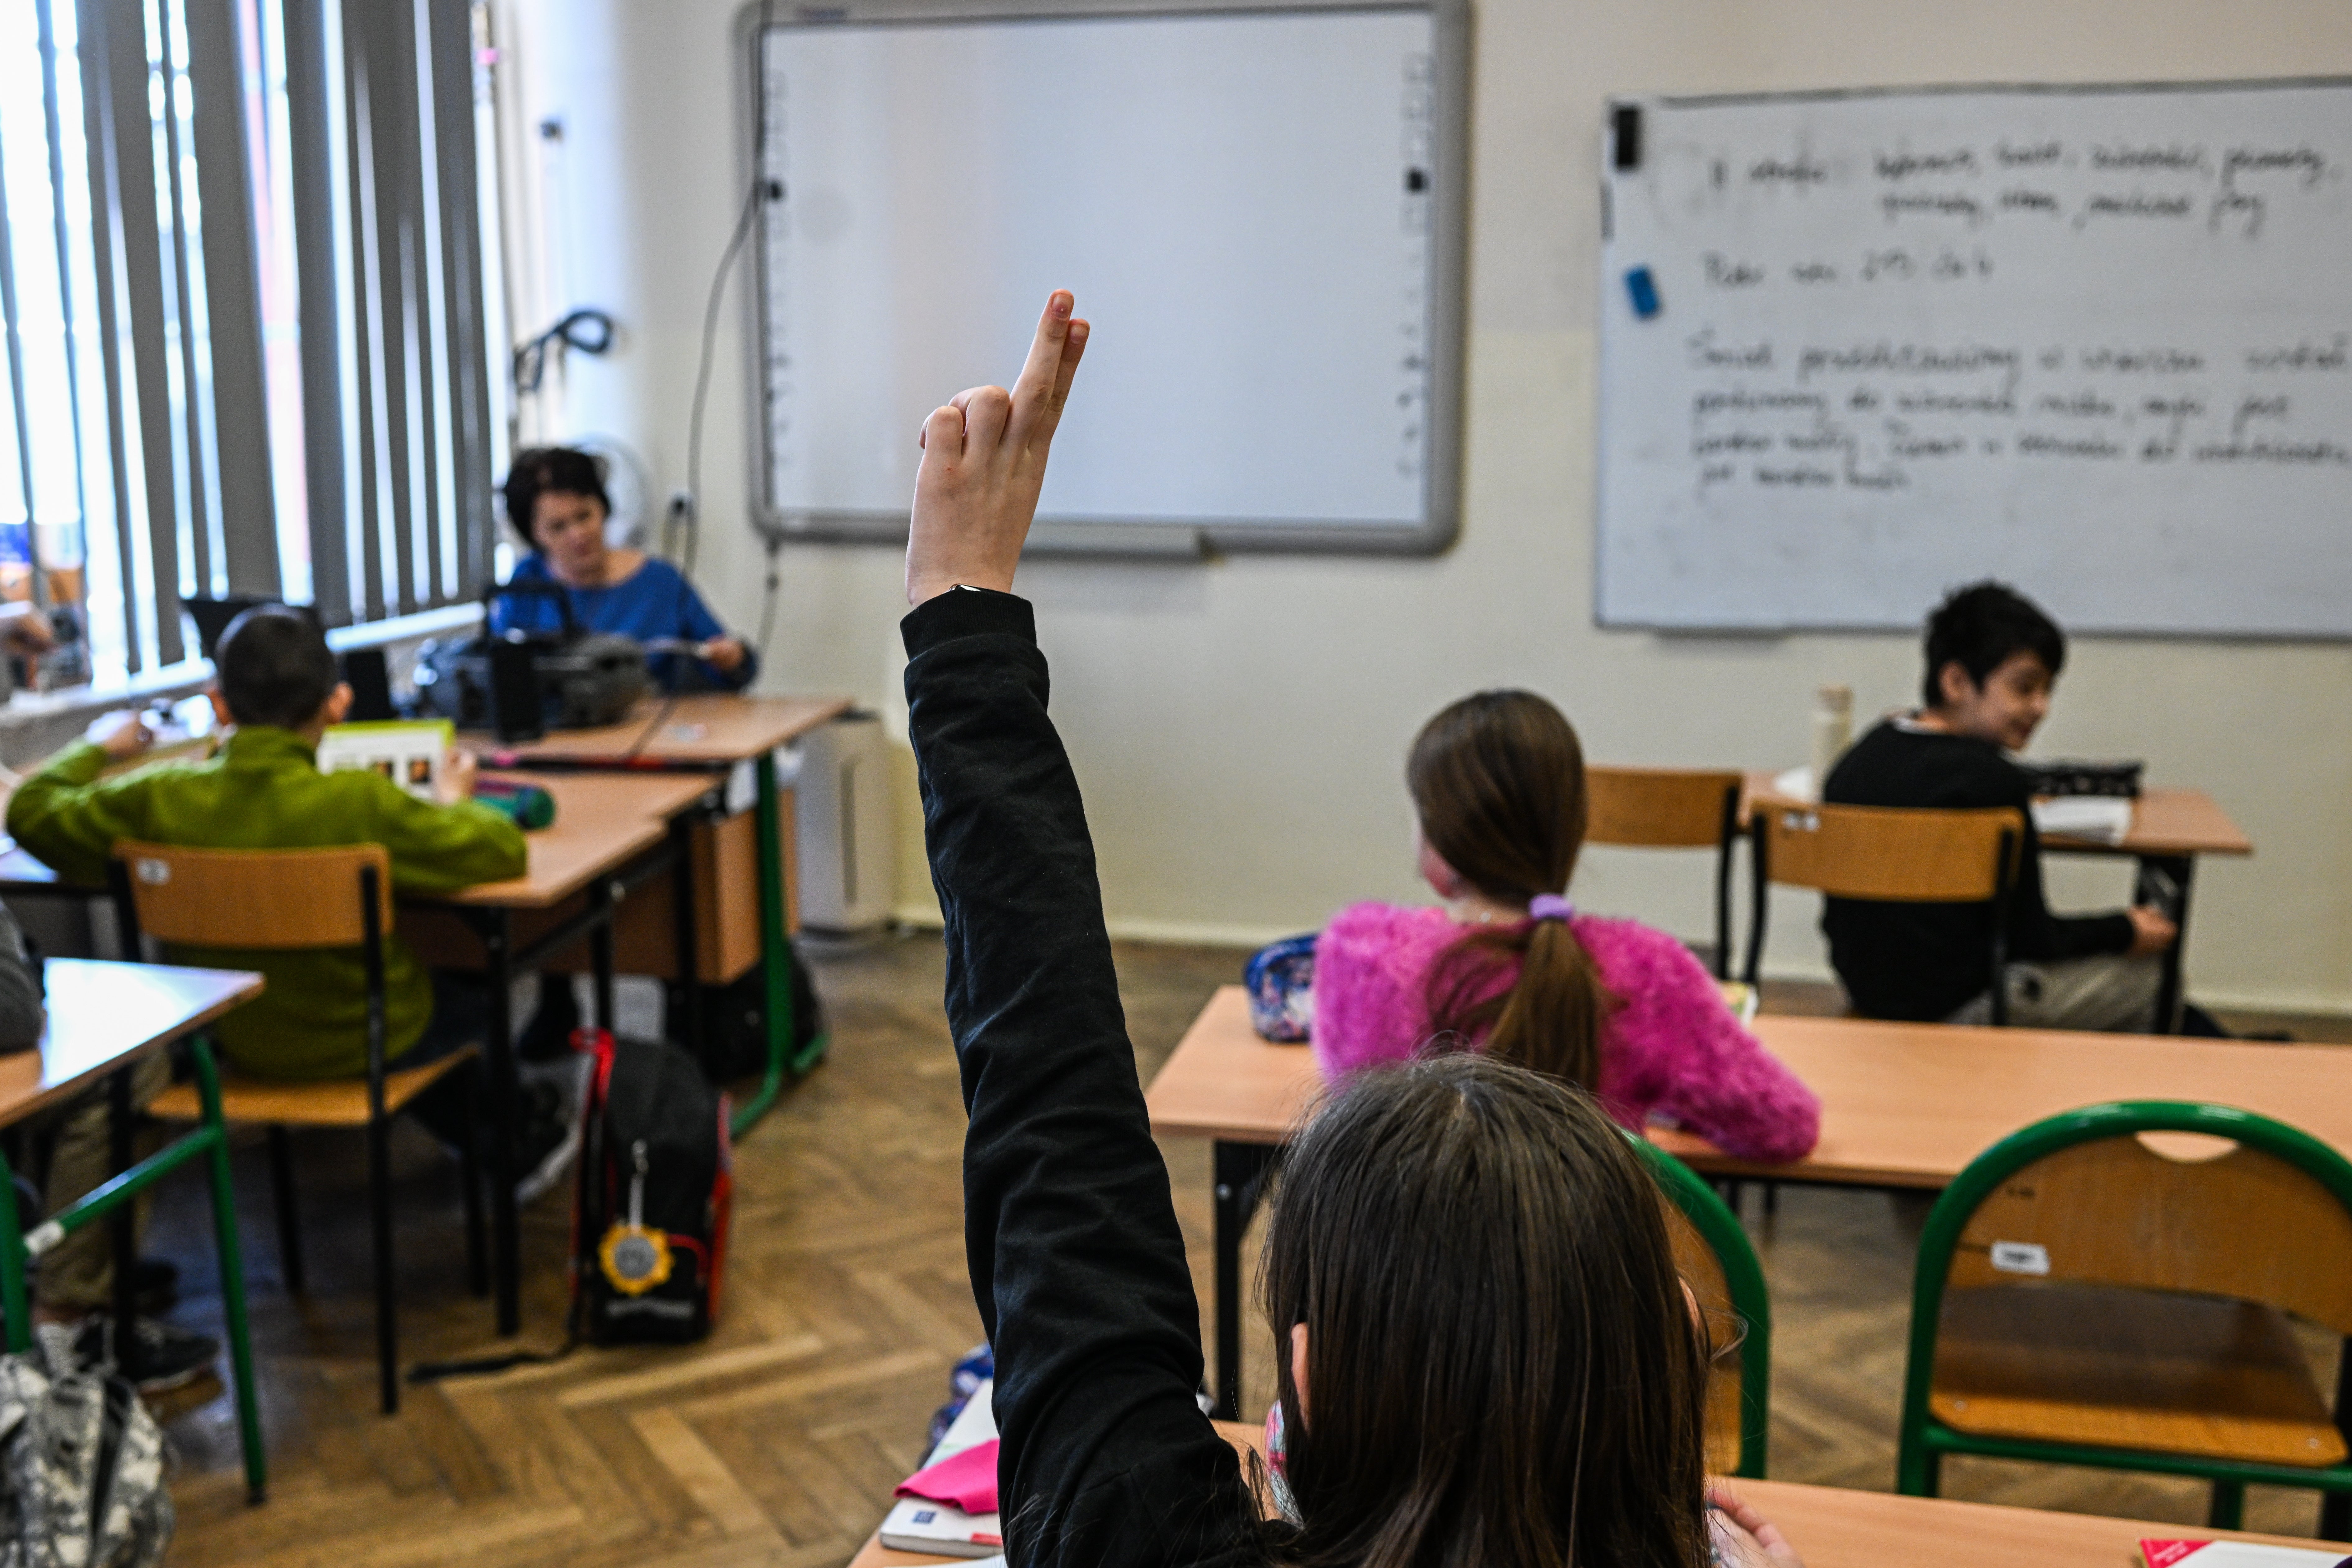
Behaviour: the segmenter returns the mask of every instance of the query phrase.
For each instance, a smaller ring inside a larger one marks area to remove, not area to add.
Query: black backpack
[[[595,1344],[689,1342],[706,1335],[717,1317],[730,1214],[730,1104],[689,1055],[665,1043],[621,1039],[587,1028],[577,1037],[593,1061],[584,1106],[572,1250],[572,1331]]]
[[[765,966],[756,963],[732,983],[700,987],[700,1038],[688,1042],[714,1085],[764,1072],[769,1059]],[[792,955],[790,994],[793,1026],[791,1056],[800,1058],[825,1030],[823,1003],[816,994],[809,970],[795,949]],[[667,1016],[677,1019],[682,1012],[676,995],[677,982],[670,983]]]

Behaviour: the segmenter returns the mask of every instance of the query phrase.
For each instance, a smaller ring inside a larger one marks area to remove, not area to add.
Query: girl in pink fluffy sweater
[[[1447,904],[1441,910],[1363,902],[1341,911],[1316,943],[1313,1046],[1327,1078],[1412,1057],[1424,1048],[1477,1048],[1588,1087],[1612,1116],[1631,1130],[1666,1116],[1738,1158],[1778,1162],[1801,1158],[1818,1138],[1818,1099],[1733,1018],[1713,979],[1677,940],[1633,921],[1578,914],[1563,896],[1582,843],[1587,816],[1582,754],[1573,729],[1551,703],[1529,692],[1495,690],[1457,701],[1424,725],[1411,752],[1407,782],[1420,817],[1420,872]]]

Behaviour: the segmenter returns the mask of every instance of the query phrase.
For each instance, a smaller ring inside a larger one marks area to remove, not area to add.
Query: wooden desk
[[[849,710],[854,704],[847,698],[767,698],[710,693],[677,698],[656,729],[647,730],[663,707],[659,698],[645,698],[621,723],[593,729],[561,731],[507,748],[480,731],[461,734],[459,742],[508,767],[605,762],[629,755],[665,762],[727,766],[773,750]]]
[[[718,793],[721,782],[706,773],[633,772],[533,775],[555,797],[556,819],[549,827],[526,834],[528,863],[523,876],[432,898],[403,897],[400,931],[425,961],[484,968],[488,984],[487,1056],[493,1121],[511,1128],[519,1090],[513,1054],[509,982],[514,974],[586,940],[591,949],[598,1026],[609,1026],[612,1016],[611,921],[619,897],[667,872],[680,884],[690,880],[691,857],[682,849],[691,811]],[[519,1226],[509,1147],[493,1140],[489,1164],[497,1320],[501,1334],[520,1327]],[[11,843],[0,857],[0,893],[96,897],[102,891],[71,885],[23,849]],[[691,887],[676,889],[677,907],[692,910]],[[681,951],[692,952],[691,930],[680,931]]]
[[[119,1324],[131,1317],[130,1207],[147,1188],[183,1164],[202,1158],[207,1164],[234,1392],[249,1497],[257,1503],[266,1489],[266,1461],[255,1390],[236,1211],[215,1063],[202,1038],[191,1044],[203,1114],[195,1128],[134,1165],[130,1158],[132,1111],[130,1068],[263,991],[263,977],[253,973],[54,958],[44,965],[46,1025],[38,1050],[0,1058],[0,1127],[13,1123],[79,1096],[102,1078],[108,1081],[117,1174],[26,1231],[17,1212],[13,1173],[0,1156],[0,1312],[5,1312],[7,1350],[22,1352],[33,1342],[26,1280],[30,1260],[73,1232],[104,1218],[115,1226],[115,1310]]]
[[[2163,976],[2157,1001],[2157,1018],[2169,1026],[2181,998],[2181,973],[2196,859],[2202,855],[2251,856],[2253,844],[2210,796],[2200,789],[2152,787],[2134,800],[2131,824],[2122,840],[2114,843],[2066,835],[2042,835],[2042,847],[2049,852],[2136,858],[2139,866],[2134,900],[2154,903],[2168,910],[2179,932],[2162,958]],[[1776,805],[1801,809],[1816,803],[1778,793],[1772,771],[1748,771],[1740,814],[1745,822],[1761,806]],[[1759,921],[1764,900],[1759,888],[1753,906]]]
[[[0,1058],[0,1128],[15,1123],[80,1093],[102,1075],[131,1064],[262,992],[263,977],[253,973],[59,958],[44,963],[47,1021],[39,1049]]]
[[[1839,1184],[1938,1190],[1988,1146],[2025,1125],[2068,1110],[2126,1098],[2209,1101],[2253,1110],[2298,1127],[2340,1151],[2352,1154],[2352,1047],[1894,1023],[1766,1015],[1750,1026],[1768,1047],[1822,1097],[1822,1137],[1813,1152],[1792,1165],[1767,1166],[1733,1160],[1690,1133],[1654,1129],[1654,1141],[1708,1173]]]
[[[820,1058],[828,1042],[822,1037],[795,1057],[788,889],[783,868],[783,809],[773,763],[776,749],[852,709],[846,698],[763,698],[699,693],[668,701],[648,697],[619,725],[558,732],[506,749],[478,732],[461,735],[460,742],[501,765],[530,769],[662,768],[726,771],[745,761],[753,766],[755,787],[753,850],[757,862],[760,938],[770,1053],[761,1088],[733,1117],[731,1132],[740,1138],[776,1102],[786,1077],[805,1072]],[[699,1030],[698,988],[691,984],[679,988],[685,1005],[684,1032],[689,1039]],[[692,923],[692,910],[682,907],[676,921],[681,942]],[[683,945],[677,962],[681,975],[699,973]]]
[[[1822,1136],[1813,1152],[1793,1164],[1762,1165],[1733,1159],[1691,1133],[1654,1128],[1653,1140],[1707,1174],[1768,1177],[1777,1181],[1938,1191],[1984,1149],[2023,1126],[2070,1109],[2122,1099],[2169,1099],[2227,1104],[2277,1118],[2352,1155],[2352,1048],[1759,1015],[1749,1026],[1822,1100]],[[1310,1047],[1263,1041],[1250,1026],[1245,989],[1228,985],[1215,993],[1149,1088],[1146,1098],[1155,1134],[1212,1139],[1219,1413],[1239,1377],[1241,1240],[1274,1154],[1322,1088]]]
[[[557,817],[550,826],[526,835],[529,858],[524,876],[433,898],[403,898],[400,931],[427,962],[478,963],[485,973],[488,1005],[486,1037],[492,1120],[499,1127],[514,1128],[520,1092],[510,1010],[511,979],[585,941],[590,947],[596,1027],[610,1028],[614,1015],[613,917],[625,894],[666,874],[672,879],[675,908],[691,911],[691,812],[716,795],[720,783],[708,773],[633,773],[605,774],[549,774],[530,779],[554,795]],[[519,1217],[509,1141],[493,1139],[489,1164],[497,1326],[502,1335],[520,1329]],[[450,951],[449,918],[473,934],[478,952]],[[692,951],[691,919],[680,919],[680,950]]]
[[[705,775],[649,773],[531,775],[527,781],[549,791],[556,802],[556,817],[548,827],[526,834],[529,859],[523,877],[469,888],[441,901],[463,906],[548,909],[579,893],[593,877],[623,864],[664,840],[669,821],[712,793],[714,783]]]
[[[1738,1479],[1728,1484],[1778,1525],[1810,1568],[2143,1568],[2137,1543],[2144,1539],[2213,1539],[2251,1542],[2306,1550],[2326,1549],[2328,1542],[1782,1482]],[[876,1536],[851,1561],[848,1568],[904,1568],[954,1560],[883,1548]],[[1249,1424],[1219,1422],[1218,1430],[1240,1450],[1258,1449],[1263,1428]]]

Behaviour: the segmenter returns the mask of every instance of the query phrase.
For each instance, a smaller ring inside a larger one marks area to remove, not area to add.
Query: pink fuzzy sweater
[[[1632,921],[1578,916],[1570,929],[1592,958],[1604,985],[1621,1003],[1602,1029],[1598,1099],[1620,1123],[1637,1130],[1655,1115],[1666,1116],[1738,1158],[1774,1162],[1794,1161],[1811,1150],[1819,1132],[1819,1100],[1728,1012],[1714,980],[1680,942]],[[1327,1079],[1375,1064],[1409,1059],[1433,1032],[1426,1000],[1427,977],[1440,954],[1466,933],[1444,910],[1367,902],[1343,910],[1322,933],[1315,949],[1313,1047]],[[1517,976],[1497,974],[1496,992]]]

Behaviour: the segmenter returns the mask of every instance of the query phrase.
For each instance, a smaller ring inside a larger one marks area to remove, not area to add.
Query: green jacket
[[[92,742],[72,745],[20,784],[7,805],[6,827],[21,845],[70,881],[102,887],[110,849],[121,838],[215,848],[291,848],[378,843],[389,852],[396,891],[431,895],[522,875],[526,862],[525,838],[510,820],[477,803],[443,805],[422,802],[372,770],[319,772],[312,745],[284,728],[249,727],[233,731],[218,757],[197,763],[163,763],[100,782],[108,756]],[[258,971],[268,978],[264,994],[222,1018],[214,1032],[236,1066],[255,1075],[298,1080],[354,1076],[365,1071],[365,983],[362,952],[357,947],[268,952],[174,947],[175,963]],[[429,975],[403,942],[387,937],[387,1055],[404,1053],[423,1032],[434,1008]]]

